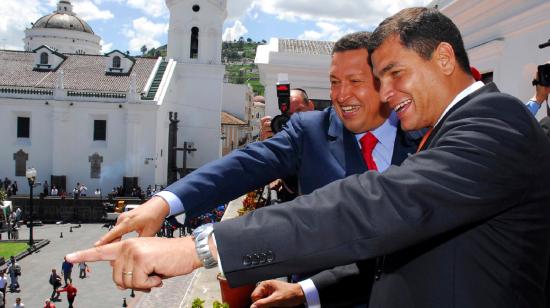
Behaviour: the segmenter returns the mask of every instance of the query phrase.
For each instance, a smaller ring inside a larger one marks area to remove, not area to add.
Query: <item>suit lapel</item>
[[[328,146],[330,151],[345,172],[346,176],[363,172],[367,170],[365,163],[363,162],[362,155],[356,140],[355,135],[347,130],[337,116],[333,108],[330,108],[328,138]]]
[[[435,137],[445,121],[450,114],[465,104],[473,98],[479,95],[487,93],[493,93],[500,92],[496,85],[492,81],[479,89],[473,92],[462,99],[456,104],[448,111],[434,128],[423,146],[422,150],[429,148],[432,141]]]
[[[413,132],[409,133],[406,132],[401,129],[400,122],[397,126],[397,130],[396,135],[391,163],[393,165],[399,165],[412,154],[416,152],[419,143],[422,137],[422,134],[418,132],[416,133]]]
[[[363,159],[363,155],[360,149],[356,138],[354,134],[350,132],[345,128],[343,134],[344,138],[345,156],[346,164],[345,168],[346,172],[346,176],[362,173],[368,170],[368,169]]]

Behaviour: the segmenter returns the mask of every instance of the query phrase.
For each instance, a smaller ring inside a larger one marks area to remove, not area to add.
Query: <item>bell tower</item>
[[[222,34],[223,24],[227,15],[226,0],[166,0],[166,4],[170,12],[167,58],[163,60],[167,62],[167,70],[171,75],[169,87],[159,111],[158,122],[159,142],[157,146],[158,163],[162,166],[168,166],[166,154],[175,147],[181,148],[192,144],[193,152],[188,152],[183,161],[176,157],[175,164],[177,168],[181,168],[183,163],[187,169],[194,169],[221,156],[221,110],[223,90],[223,79],[225,68],[221,61]],[[172,112],[177,112],[178,117],[176,145],[168,145],[168,130],[169,120],[167,116]],[[156,177],[159,183],[163,183],[168,176],[158,167]]]
[[[170,18],[168,38],[168,49],[167,57],[182,63],[221,64],[221,52],[222,32],[223,24],[227,15],[226,0],[166,0],[166,4],[170,12]]]

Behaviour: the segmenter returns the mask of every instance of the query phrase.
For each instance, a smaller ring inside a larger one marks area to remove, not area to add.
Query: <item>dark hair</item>
[[[432,54],[436,47],[442,42],[446,42],[450,44],[454,50],[455,56],[462,70],[471,76],[469,61],[459,29],[449,18],[433,8],[415,7],[401,10],[396,14],[385,19],[374,31],[369,39],[368,48],[370,62],[370,56],[385,40],[394,35],[398,35],[402,45],[407,48],[414,50],[418,55],[427,60],[431,59]]]
[[[368,49],[368,43],[371,33],[364,31],[359,31],[361,32],[356,32],[348,34],[340,38],[334,45],[331,54],[338,52],[361,49]]]
[[[300,91],[301,93],[302,98],[304,103],[307,103],[309,100],[307,93],[304,89],[300,88],[292,88],[291,91]]]

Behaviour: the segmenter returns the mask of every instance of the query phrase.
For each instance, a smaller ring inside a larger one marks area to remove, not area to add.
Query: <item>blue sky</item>
[[[384,18],[405,7],[428,4],[429,0],[381,0],[375,1],[359,0],[320,1],[302,0],[227,0],[228,17],[224,26],[224,39],[228,40],[237,39],[241,36],[258,41],[264,39],[268,41],[272,37],[321,40],[334,40],[347,33],[360,30],[371,30]],[[86,20],[101,38],[104,53],[117,48],[122,51],[129,50],[133,55],[140,54],[139,48],[144,45],[150,48],[166,44],[169,15],[164,0],[71,0],[76,14]],[[24,29],[39,18],[54,11],[58,0],[2,0],[2,10],[0,10],[0,49],[23,49]],[[211,0],[195,0],[196,4]]]

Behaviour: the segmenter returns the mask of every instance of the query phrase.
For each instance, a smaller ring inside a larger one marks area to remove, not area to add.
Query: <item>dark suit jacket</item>
[[[383,173],[367,172],[332,183],[307,196],[301,196],[284,206],[261,209],[243,217],[216,224],[214,230],[225,275],[232,286],[301,271],[306,271],[386,255],[382,275],[372,288],[370,307],[458,307],[542,307],[544,303],[544,286],[550,254],[550,162],[550,143],[535,120],[519,100],[501,93],[491,83],[463,99],[451,109],[434,129],[423,151],[406,159],[400,167],[392,166]]]
[[[361,173],[367,170],[354,134],[346,130],[333,109],[322,111],[299,113],[292,117],[285,129],[268,140],[252,144],[245,149],[236,151],[193,172],[167,188],[181,199],[188,215],[195,215],[276,179],[296,174],[299,180],[300,192],[306,194],[329,183],[353,174]],[[371,283],[373,275],[373,263],[365,261],[358,266],[354,264],[318,275],[312,277],[320,295],[323,306],[329,306],[344,294],[352,302],[366,302],[369,292],[365,292],[364,283]],[[391,163],[398,165],[411,153],[415,153],[418,142],[414,137],[405,133],[399,127],[397,131]]]
[[[548,137],[550,138],[550,116],[546,116],[539,122],[543,130],[547,136]]]

